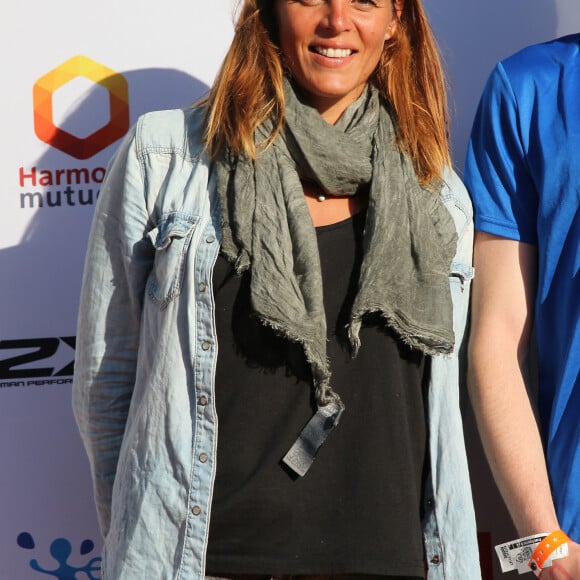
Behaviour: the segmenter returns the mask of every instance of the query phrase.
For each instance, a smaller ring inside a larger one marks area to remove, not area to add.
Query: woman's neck
[[[366,191],[362,191],[352,196],[339,196],[325,195],[321,188],[317,185],[311,182],[302,182],[304,192],[306,201],[314,226],[316,227],[328,225],[342,221],[354,215],[363,209],[368,206],[368,195]]]

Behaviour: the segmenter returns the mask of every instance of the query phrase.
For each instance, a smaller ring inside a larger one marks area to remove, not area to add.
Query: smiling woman
[[[466,322],[471,266],[472,221],[468,197],[449,163],[445,85],[434,40],[419,0],[243,0],[231,46],[207,99],[189,110],[151,113],[141,118],[118,151],[103,182],[88,252],[80,311],[73,405],[93,469],[97,503],[106,546],[102,575],[107,578],[261,578],[305,576],[403,578],[480,578],[475,529],[459,407],[459,354]]]

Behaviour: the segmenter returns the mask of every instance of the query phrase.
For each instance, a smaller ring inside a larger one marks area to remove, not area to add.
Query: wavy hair
[[[268,147],[276,138],[284,124],[283,60],[278,44],[275,8],[276,0],[243,0],[235,25],[234,37],[208,96],[201,104],[206,107],[205,142],[211,157],[215,157],[226,143],[234,155],[246,155],[255,160],[262,147]],[[381,58],[370,80],[394,111],[398,147],[411,158],[421,184],[427,185],[440,179],[445,166],[451,166],[448,138],[449,120],[445,78],[436,41],[420,0],[405,0],[395,33],[385,44]],[[265,142],[255,144],[255,129],[268,118],[274,119],[274,130]]]

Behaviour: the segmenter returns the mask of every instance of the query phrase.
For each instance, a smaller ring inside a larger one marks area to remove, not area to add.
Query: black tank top
[[[424,396],[429,368],[424,356],[402,344],[382,322],[370,316],[361,329],[362,346],[356,359],[350,357],[345,328],[356,289],[362,256],[362,235],[365,211],[351,219],[317,229],[328,329],[328,348],[333,386],[347,406],[340,423],[320,450],[312,467],[302,479],[291,474],[280,461],[314,411],[309,368],[301,348],[283,339],[253,318],[249,300],[249,273],[236,277],[226,260],[219,256],[214,273],[218,351],[216,379],[216,400],[218,415],[218,452],[206,571],[212,574],[372,574],[390,576],[424,577],[421,519],[421,493],[426,452],[426,429]]]

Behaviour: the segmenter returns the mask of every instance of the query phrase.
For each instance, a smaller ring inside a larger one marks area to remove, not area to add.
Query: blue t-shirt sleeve
[[[526,151],[516,97],[503,67],[500,62],[492,72],[485,87],[476,115],[468,147],[465,171],[465,181],[474,205],[476,230],[528,243],[536,243],[537,199],[535,187],[529,170]]]

